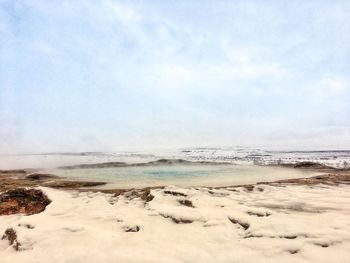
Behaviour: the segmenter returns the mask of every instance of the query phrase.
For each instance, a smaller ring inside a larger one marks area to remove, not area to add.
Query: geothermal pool
[[[156,186],[172,185],[189,187],[190,186],[228,186],[232,185],[254,183],[264,181],[273,181],[283,179],[314,176],[316,173],[287,168],[260,166],[249,164],[245,165],[221,164],[223,165],[214,164],[212,165],[208,164],[180,165],[173,165],[138,167],[95,168],[73,169],[57,169],[51,170],[48,172],[71,179],[78,180],[101,181],[108,183],[101,188],[130,188]]]

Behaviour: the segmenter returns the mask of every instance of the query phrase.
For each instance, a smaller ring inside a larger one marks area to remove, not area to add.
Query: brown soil
[[[73,189],[81,188],[84,187],[91,187],[104,185],[107,183],[103,182],[98,182],[80,181],[72,181],[62,180],[58,180],[56,181],[50,182],[46,182],[42,184],[42,186],[54,188]]]
[[[273,182],[261,182],[257,184],[288,184],[307,185],[324,184],[329,185],[350,184],[350,169],[338,169],[321,164],[317,163],[309,162],[301,162],[294,164],[288,165],[283,165],[283,167],[291,167],[295,169],[299,169],[311,171],[315,172],[324,173],[321,175],[315,176],[308,178],[300,178],[280,180]]]
[[[329,167],[323,164],[313,162],[309,162],[308,161],[304,162],[300,162],[292,164],[283,164],[280,166],[287,167],[295,168],[310,169],[334,169],[336,168]]]
[[[77,189],[85,187],[92,187],[107,184],[104,182],[74,181],[64,179],[64,178],[56,176],[57,175],[39,173],[27,170],[0,170],[0,192],[11,190],[15,189],[19,187],[32,187],[42,186],[54,188],[65,189]]]
[[[50,179],[58,179],[61,177],[49,174],[36,173],[32,173],[32,174],[27,175],[26,174],[25,179],[36,181],[40,180],[41,181],[47,180]]]
[[[0,194],[0,215],[8,215],[21,213],[22,214],[30,215],[39,213],[45,210],[46,206],[50,204],[51,200],[40,190],[34,189],[30,189],[18,188],[13,190],[9,190],[5,192]]]
[[[322,183],[323,184],[331,185],[346,184],[350,184],[350,172],[345,173],[329,174],[321,175],[309,178],[302,178],[292,179],[280,180],[269,184],[282,184],[280,183],[288,184],[309,185],[313,185]]]

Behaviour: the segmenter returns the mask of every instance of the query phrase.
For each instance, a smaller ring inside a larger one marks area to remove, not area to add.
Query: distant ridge
[[[63,166],[58,168],[61,169],[82,169],[103,168],[108,168],[129,167],[137,167],[158,166],[162,166],[183,165],[199,165],[197,164],[204,165],[224,165],[231,164],[232,166],[232,163],[227,162],[223,162],[201,161],[189,161],[181,159],[159,159],[159,160],[147,162],[145,163],[136,163],[130,164],[123,162],[107,162],[91,164],[83,164],[68,166]]]

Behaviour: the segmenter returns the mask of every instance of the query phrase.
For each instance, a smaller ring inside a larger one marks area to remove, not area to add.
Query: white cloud
[[[3,106],[20,114],[26,125],[20,125],[13,130],[24,130],[27,142],[42,140],[42,130],[59,128],[62,134],[71,134],[65,136],[66,145],[71,145],[79,134],[72,126],[77,122],[86,133],[97,138],[107,137],[103,145],[116,145],[132,134],[146,142],[156,137],[165,136],[160,140],[165,142],[176,134],[176,140],[184,144],[205,137],[205,143],[216,143],[219,137],[229,143],[238,137],[242,141],[264,141],[269,133],[278,132],[289,126],[293,129],[311,130],[318,125],[348,125],[350,112],[349,99],[349,80],[345,73],[349,67],[349,49],[344,45],[349,26],[343,11],[340,16],[321,11],[328,10],[329,4],[321,3],[277,5],[273,3],[262,4],[258,1],[251,1],[248,6],[240,2],[228,1],[218,5],[209,1],[200,4],[196,1],[176,2],[171,4],[166,1],[147,2],[103,1],[33,1],[23,3],[21,7],[0,10],[0,30],[14,33],[6,35],[7,44],[3,48],[6,60],[0,81],[7,79],[18,105]],[[4,91],[0,82],[0,95],[8,101],[9,97]],[[45,144],[58,145],[47,134]],[[119,134],[113,133],[103,136],[105,130],[119,130]],[[99,122],[95,131],[90,125]],[[14,19],[4,19],[3,13]]]
[[[344,95],[346,95],[350,90],[350,83],[347,79],[343,78],[339,78],[335,77],[337,78],[327,78],[316,81],[315,82],[314,84],[310,86],[310,90],[312,91],[313,96],[317,97],[320,99],[326,99],[334,97],[338,97]]]
[[[329,89],[329,93],[333,93],[337,95],[342,95],[349,91],[349,82],[344,79],[329,79],[325,81],[324,86],[327,88],[325,89]]]

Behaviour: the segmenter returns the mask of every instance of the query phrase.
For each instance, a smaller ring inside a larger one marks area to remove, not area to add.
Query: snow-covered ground
[[[270,164],[287,163],[292,163],[304,161],[309,161],[323,163],[337,168],[350,167],[350,151],[273,151],[258,149],[247,147],[223,147],[219,148],[196,148],[161,150],[153,151],[115,152],[63,153],[58,153],[29,155],[4,155],[0,156],[0,169],[37,168],[54,168],[60,166],[79,164],[85,163],[86,164],[106,162],[119,162],[136,163],[152,161],[163,158],[179,158],[194,161],[214,161],[240,163]]]
[[[193,160],[202,160],[225,161],[238,163],[241,162],[251,162],[262,165],[272,164],[293,163],[307,161],[315,162],[324,164],[338,168],[350,167],[350,151],[274,151],[250,148],[248,147],[228,147],[226,148],[208,148],[186,149],[181,151],[181,155],[186,159]]]
[[[180,188],[170,187],[150,191],[155,198],[147,203],[139,198],[131,199],[124,196],[115,197],[100,193],[85,193],[71,192],[42,188],[53,201],[42,213],[30,216],[16,215],[0,217],[0,233],[11,227],[18,233],[18,240],[21,244],[20,251],[15,251],[6,240],[0,240],[0,263],[45,262],[143,262],[277,262],[348,262],[350,255],[350,186],[292,186],[278,187],[262,185],[249,192],[244,188],[217,190],[211,190],[204,188]],[[190,200],[194,207],[190,207],[180,204],[180,200]]]

